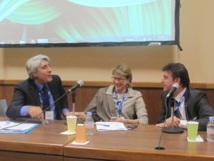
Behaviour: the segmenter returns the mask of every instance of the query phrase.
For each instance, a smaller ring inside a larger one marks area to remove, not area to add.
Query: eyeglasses
[[[119,82],[124,82],[122,81],[126,80],[126,78],[122,78],[112,77],[112,80],[115,81],[117,80]]]

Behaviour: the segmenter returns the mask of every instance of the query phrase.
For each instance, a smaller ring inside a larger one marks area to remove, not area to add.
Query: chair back
[[[0,116],[6,117],[4,116],[6,116],[7,104],[6,99],[0,99]]]

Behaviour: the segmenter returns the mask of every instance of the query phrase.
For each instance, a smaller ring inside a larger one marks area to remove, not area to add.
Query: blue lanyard
[[[122,106],[128,91],[128,89],[126,89],[126,91],[123,96],[121,101],[119,101],[118,96],[118,94],[116,90],[115,89],[114,87],[114,93],[115,95],[118,108],[117,111],[118,109],[118,113],[120,117],[122,114]]]
[[[174,114],[176,114],[178,110],[179,109],[181,104],[185,99],[187,92],[187,90],[186,90],[177,104],[174,110]]]

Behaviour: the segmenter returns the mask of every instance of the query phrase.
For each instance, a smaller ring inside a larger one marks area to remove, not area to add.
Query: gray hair
[[[112,74],[118,73],[122,75],[128,79],[129,81],[130,82],[126,85],[129,87],[132,87],[132,73],[131,69],[128,65],[124,64],[120,64],[122,65],[119,65],[113,68],[112,70]]]
[[[28,75],[31,79],[34,79],[33,72],[36,72],[37,71],[40,64],[41,60],[44,60],[50,62],[50,58],[48,56],[40,54],[41,55],[37,55],[29,59],[28,60],[26,63],[26,68]]]

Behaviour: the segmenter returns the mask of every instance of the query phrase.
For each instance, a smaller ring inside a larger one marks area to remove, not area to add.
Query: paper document
[[[17,123],[10,121],[0,121],[0,133],[26,133],[28,132],[34,128],[38,126],[38,124],[36,123]]]
[[[116,131],[127,130],[124,124],[120,122],[96,122],[96,129],[99,131]]]

